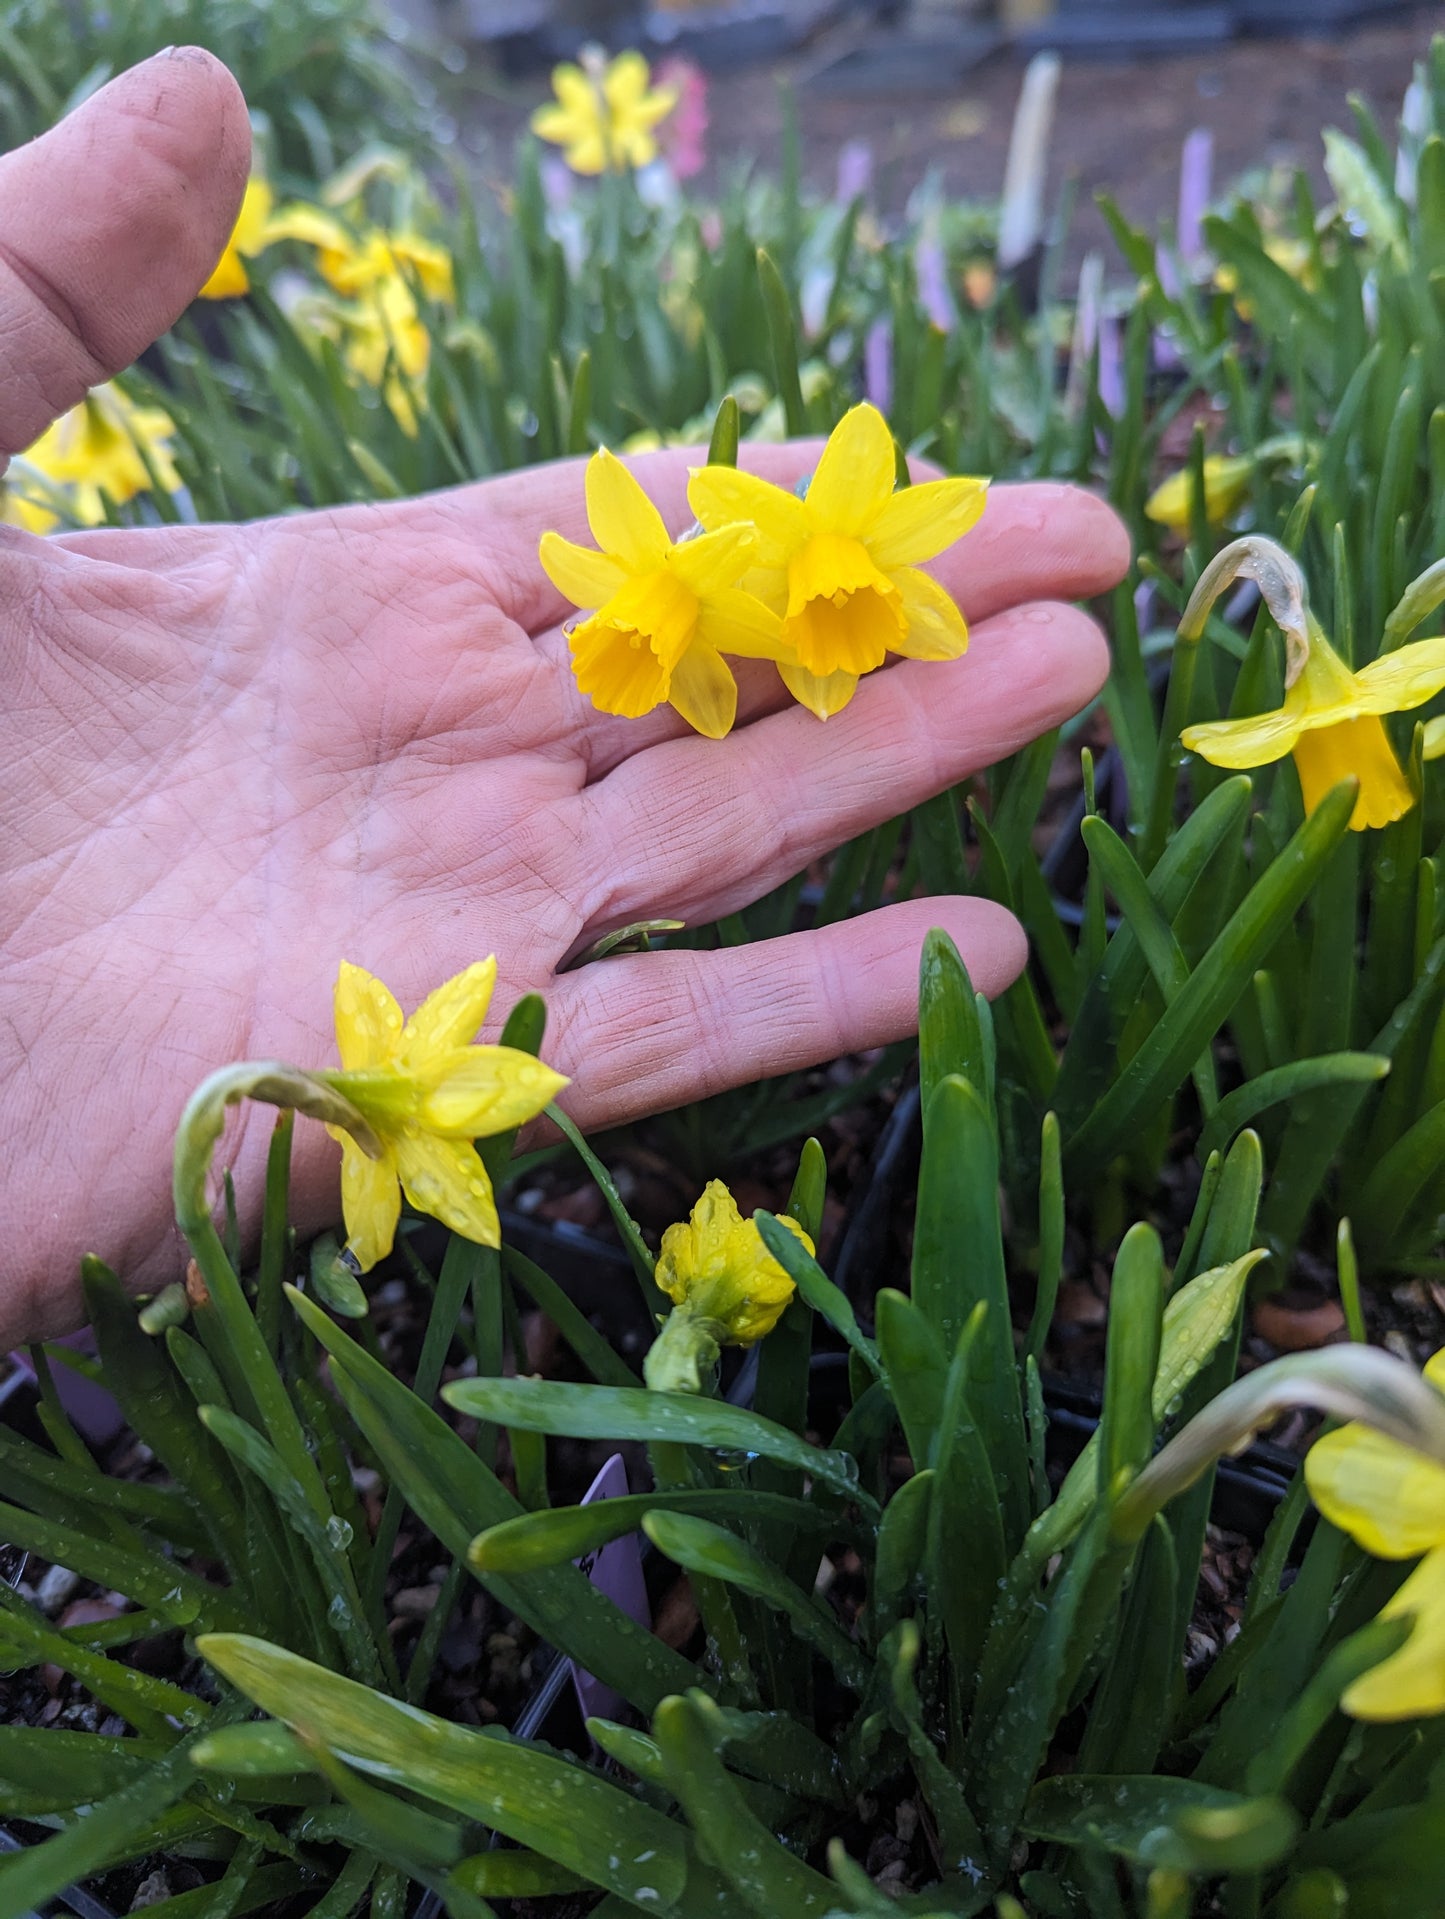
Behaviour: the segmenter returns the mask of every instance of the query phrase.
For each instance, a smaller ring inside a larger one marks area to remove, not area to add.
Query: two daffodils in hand
[[[795,493],[724,464],[693,469],[688,494],[698,529],[673,542],[654,504],[625,466],[605,450],[592,457],[586,472],[587,517],[600,551],[581,547],[550,531],[540,540],[540,563],[559,592],[581,609],[596,609],[568,631],[572,663],[579,687],[601,711],[635,719],[667,701],[699,734],[722,739],[736,718],[737,686],[726,657],[772,660],[793,696],[822,720],[846,707],[863,675],[883,665],[888,654],[923,660],[957,659],[967,647],[967,627],[955,602],[918,563],[934,558],[976,523],[985,505],[986,481],[967,477],[940,479],[897,490],[893,436],[878,409],[863,403],[850,410],[832,431],[811,482]]]

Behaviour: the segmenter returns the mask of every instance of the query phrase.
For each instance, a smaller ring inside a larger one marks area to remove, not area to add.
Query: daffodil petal
[[[608,65],[602,77],[602,93],[609,106],[619,112],[630,112],[645,94],[650,76],[650,68],[644,56],[635,49],[629,49],[617,55]]]
[[[1413,1628],[1403,1647],[1352,1683],[1342,1697],[1343,1710],[1357,1718],[1374,1721],[1392,1721],[1445,1712],[1445,1548],[1430,1552],[1382,1610],[1381,1618],[1413,1616]]]
[[[338,1050],[344,1071],[357,1071],[382,1065],[390,1058],[401,1036],[404,1022],[400,1006],[384,984],[362,968],[342,960],[334,992],[334,1010]]]
[[[758,535],[756,562],[763,567],[785,566],[792,550],[810,537],[812,526],[806,506],[796,495],[756,476],[728,466],[712,465],[692,469],[687,498],[697,520],[710,531],[735,523],[752,523]]]
[[[1356,705],[1358,712],[1380,714],[1408,710],[1422,704],[1445,687],[1445,636],[1407,645],[1370,663],[1355,674],[1357,693]]]
[[[197,295],[199,299],[216,300],[243,297],[250,289],[250,279],[241,256],[235,245],[231,242]]]
[[[624,583],[629,576],[619,562],[608,555],[570,542],[554,531],[546,531],[539,544],[540,563],[552,583],[564,597],[580,608],[600,608]]]
[[[895,493],[864,532],[865,542],[876,564],[885,570],[935,557],[972,528],[982,515],[987,501],[988,481],[969,476],[917,483]]]
[[[289,203],[270,215],[263,226],[260,237],[263,246],[280,241],[292,240],[342,253],[349,251],[354,244],[353,237],[339,220],[315,207],[304,203]]]
[[[757,544],[757,537],[751,526],[738,524],[680,542],[671,549],[668,561],[670,570],[700,598],[724,589],[735,587],[750,563]]]
[[[954,600],[937,581],[918,568],[894,568],[889,576],[899,592],[908,627],[906,637],[890,642],[892,650],[906,657],[924,660],[948,660],[960,657],[968,646],[968,628]]]
[[[840,671],[824,675],[817,675],[798,665],[780,661],[778,671],[795,699],[822,720],[843,709],[851,700],[857,688],[859,675]]]
[[[1306,1457],[1305,1468],[1309,1492],[1322,1513],[1374,1556],[1392,1559],[1410,1557],[1445,1543],[1445,1466],[1356,1421],[1316,1440]]]
[[[401,1136],[396,1143],[397,1163],[402,1185],[411,1204],[475,1243],[494,1247],[500,1245],[500,1226],[490,1181],[476,1149],[465,1140],[422,1133]]]
[[[721,739],[730,732],[736,717],[738,691],[735,679],[718,652],[705,644],[693,643],[678,661],[671,678],[668,699],[683,719],[699,733],[713,739]]]
[[[497,962],[493,955],[474,963],[430,993],[406,1022],[401,1036],[403,1064],[414,1072],[423,1070],[428,1060],[468,1044],[475,1037],[486,1015],[497,976]]]
[[[893,438],[880,411],[865,402],[852,407],[833,428],[808,489],[806,507],[814,527],[861,538],[867,535],[892,498],[896,479],[896,456]]]
[[[782,624],[778,615],[750,593],[739,590],[717,592],[700,604],[697,626],[697,639],[721,653],[746,658],[781,660],[793,657],[781,638]]]
[[[1185,728],[1181,736],[1182,745],[1216,766],[1233,769],[1251,768],[1271,763],[1281,758],[1292,749],[1308,722],[1302,711],[1281,708],[1266,714],[1234,720],[1202,723]]]
[[[362,1152],[349,1136],[331,1127],[327,1128],[342,1145],[342,1206],[347,1235],[347,1245],[362,1271],[367,1272],[391,1251],[400,1214],[401,1198],[396,1160],[387,1146],[375,1161]]]
[[[526,1051],[492,1044],[458,1047],[427,1089],[421,1105],[420,1125],[440,1137],[471,1140],[510,1130],[537,1116],[568,1083],[567,1078]]]
[[[1427,1360],[1423,1368],[1423,1374],[1427,1381],[1438,1390],[1445,1394],[1445,1348],[1441,1348]]]
[[[622,462],[604,448],[588,461],[585,483],[589,525],[600,547],[633,572],[663,564],[671,545],[663,520],[637,480]]]

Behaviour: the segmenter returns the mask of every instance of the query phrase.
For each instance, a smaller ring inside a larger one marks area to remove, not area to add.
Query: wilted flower
[[[1233,514],[1247,497],[1255,464],[1254,459],[1244,456],[1210,455],[1203,462],[1203,483],[1205,518],[1210,526],[1219,526]],[[1192,528],[1193,473],[1187,468],[1169,475],[1151,495],[1144,508],[1147,517],[1185,537]]]
[[[658,1286],[675,1304],[645,1362],[645,1380],[654,1389],[700,1391],[702,1373],[713,1365],[722,1345],[750,1346],[771,1332],[794,1293],[794,1282],[767,1250],[755,1221],[743,1219],[726,1184],[713,1179],[705,1188],[687,1221],[671,1225],[663,1235],[655,1276]],[[811,1254],[813,1242],[796,1222],[784,1215],[779,1220]]]
[[[249,291],[250,283],[245,261],[263,251],[272,238],[267,229],[273,203],[272,189],[261,175],[253,174],[247,183],[240,212],[223,254],[197,297],[204,299],[223,299],[243,296]]]
[[[530,1054],[503,1046],[471,1044],[489,1006],[497,971],[494,957],[472,965],[431,993],[408,1020],[385,985],[361,968],[342,962],[335,991],[335,1022],[342,1069],[313,1075],[342,1094],[370,1125],[382,1150],[370,1158],[347,1132],[329,1124],[328,1131],[343,1145],[342,1195],[349,1250],[364,1272],[390,1251],[399,1217],[402,1190],[413,1205],[479,1245],[499,1245],[500,1229],[491,1185],[472,1141],[516,1128],[539,1114],[567,1080]]]
[[[1362,1720],[1395,1720],[1445,1712],[1445,1465],[1356,1420],[1318,1439],[1306,1455],[1305,1472],[1310,1493],[1324,1516],[1375,1557],[1395,1560],[1425,1556],[1380,1613],[1382,1618],[1412,1618],[1411,1632],[1401,1648],[1355,1680],[1342,1695],[1343,1710]],[[1423,1373],[1433,1386],[1445,1393],[1445,1350],[1429,1359]]]
[[[592,175],[643,167],[656,158],[658,149],[653,130],[675,106],[678,94],[670,88],[651,88],[649,64],[640,53],[628,50],[609,62],[599,50],[587,49],[578,65],[561,64],[551,74],[556,102],[535,110],[530,125],[538,137],[562,146],[567,163],[578,173]]]
[[[745,584],[780,615],[783,647],[780,672],[794,696],[822,719],[842,709],[853,696],[859,676],[881,666],[889,652],[917,659],[953,659],[965,652],[968,636],[963,616],[944,588],[915,564],[940,553],[976,523],[984,508],[987,482],[966,477],[929,481],[895,492],[896,468],[893,437],[879,411],[865,403],[852,408],[833,430],[804,497],[734,468],[709,466],[693,470],[688,497],[700,522],[711,529],[748,521],[756,528],[757,546]]]
[[[776,659],[783,654],[776,615],[736,585],[757,544],[752,528],[736,525],[673,543],[657,511],[628,469],[604,448],[589,461],[585,475],[589,523],[602,551],[580,547],[549,530],[538,547],[542,566],[558,590],[579,607],[594,606],[598,610],[571,630],[569,642],[576,682],[600,711],[639,718],[667,700],[696,731],[720,739],[730,730],[736,714],[737,686],[721,654]]]
[[[162,409],[135,405],[120,387],[109,383],[97,388],[50,427],[12,467],[4,499],[3,519],[37,534],[47,532],[57,524],[61,514],[39,495],[53,492],[73,520],[84,526],[103,525],[107,518],[106,500],[118,506],[153,488],[152,473],[168,493],[181,486],[168,446],[176,430],[171,417]],[[27,468],[44,483],[29,500],[22,492]]]

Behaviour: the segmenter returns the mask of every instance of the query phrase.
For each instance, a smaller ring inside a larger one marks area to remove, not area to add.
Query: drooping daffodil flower
[[[670,1225],[663,1234],[655,1275],[657,1286],[675,1303],[644,1363],[644,1378],[652,1389],[698,1392],[722,1345],[751,1346],[771,1332],[793,1295],[795,1283],[767,1250],[755,1221],[744,1220],[727,1185],[715,1179],[707,1184],[688,1220]],[[795,1221],[783,1214],[779,1221],[812,1254],[813,1242]]]
[[[620,173],[651,164],[658,152],[654,129],[673,110],[679,96],[673,87],[652,87],[650,69],[643,55],[627,50],[609,62],[599,49],[585,48],[577,65],[566,63],[556,66],[551,77],[556,101],[534,111],[530,127],[542,139],[561,146],[566,164],[578,174]]]
[[[784,657],[777,616],[736,584],[753,557],[757,537],[749,526],[733,525],[673,543],[658,512],[628,468],[604,448],[588,462],[585,479],[588,520],[601,551],[581,547],[548,530],[538,546],[541,564],[557,590],[580,608],[597,608],[568,633],[572,664],[578,685],[600,711],[637,718],[668,701],[697,732],[719,739],[730,730],[736,714],[737,685],[721,654],[772,659]]]
[[[495,958],[475,963],[431,993],[408,1019],[383,983],[358,966],[342,962],[334,994],[336,1033],[342,1068],[312,1076],[341,1094],[366,1120],[381,1151],[372,1157],[349,1132],[330,1124],[327,1129],[343,1148],[342,1197],[349,1251],[363,1272],[377,1263],[393,1246],[403,1191],[412,1204],[475,1243],[495,1247],[501,1240],[493,1189],[472,1141],[510,1130],[537,1116],[568,1081],[533,1055],[514,1048],[472,1043],[490,1002],[497,971]]]
[[[1413,1624],[1404,1645],[1349,1685],[1340,1702],[1347,1713],[1364,1720],[1395,1720],[1445,1712],[1445,1465],[1356,1420],[1318,1438],[1305,1458],[1307,1488],[1321,1512],[1373,1556],[1394,1560],[1424,1557],[1379,1614],[1383,1618],[1410,1618]],[[1425,1364],[1425,1379],[1445,1395],[1445,1351],[1438,1352]]]
[[[102,526],[107,520],[107,501],[120,506],[159,483],[170,494],[182,484],[168,446],[176,431],[173,420],[163,409],[138,405],[115,383],[96,388],[58,420],[13,464],[7,480],[0,519],[35,533],[45,533],[58,524],[62,512],[81,526]]]
[[[878,409],[863,402],[850,410],[832,431],[804,496],[729,466],[711,465],[693,470],[688,497],[700,524],[712,531],[742,522],[756,528],[756,549],[744,586],[778,614],[785,653],[779,668],[793,696],[823,720],[851,701],[860,676],[881,666],[889,653],[916,659],[945,660],[961,656],[969,642],[965,620],[952,598],[918,563],[935,557],[976,524],[985,506],[987,482],[974,477],[943,478],[896,490],[896,446]]]
[[[1225,547],[1200,577],[1179,628],[1181,639],[1198,639],[1212,601],[1237,576],[1255,579],[1287,641],[1286,690],[1282,706],[1264,715],[1189,725],[1181,734],[1182,745],[1217,766],[1237,770],[1270,764],[1292,753],[1307,812],[1313,810],[1337,783],[1354,776],[1360,787],[1349,825],[1355,830],[1385,826],[1407,813],[1416,800],[1385,730],[1382,716],[1419,707],[1445,687],[1445,638],[1428,639],[1400,647],[1355,671],[1344,663],[1309,610],[1303,577],[1292,558],[1271,541],[1250,537]]]
[[[317,270],[335,291],[351,299],[382,283],[413,274],[427,298],[448,304],[456,298],[453,260],[445,248],[410,229],[354,228],[326,209],[298,201],[282,207],[265,223],[266,244],[289,240],[315,248]]]

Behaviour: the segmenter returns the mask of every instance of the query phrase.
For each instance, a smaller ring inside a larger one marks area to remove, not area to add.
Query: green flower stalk
[[[794,1293],[794,1282],[766,1250],[756,1224],[742,1217],[726,1184],[711,1180],[686,1221],[669,1226],[663,1237],[654,1278],[674,1304],[644,1362],[644,1381],[654,1390],[700,1393],[723,1345],[751,1346],[771,1331]],[[795,1221],[783,1215],[780,1221],[812,1254],[812,1240]]]

